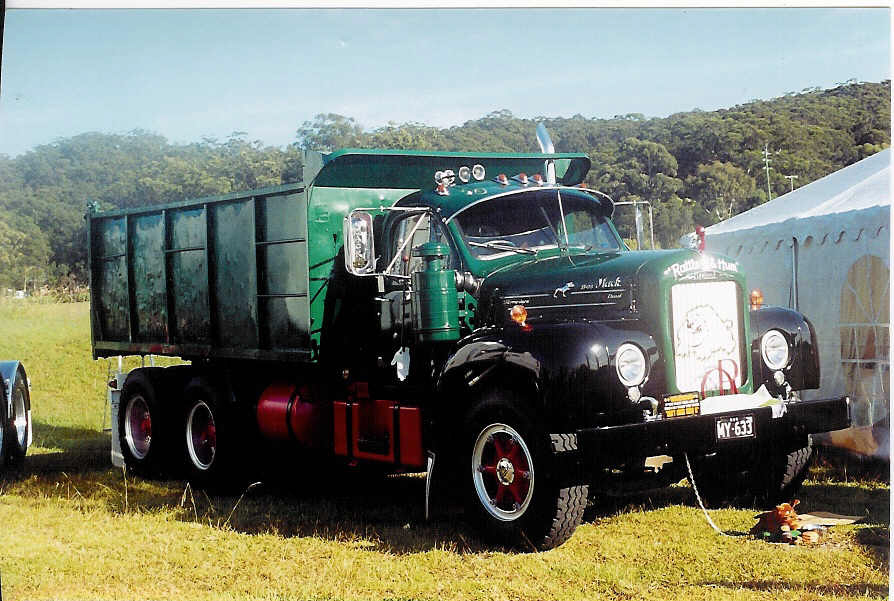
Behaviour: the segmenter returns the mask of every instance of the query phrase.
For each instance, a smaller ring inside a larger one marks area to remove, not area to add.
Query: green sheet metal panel
[[[98,274],[93,283],[95,288],[94,297],[96,301],[93,308],[99,331],[103,337],[112,339],[129,340],[128,303],[128,282],[125,253],[127,242],[125,217],[98,220],[93,230],[94,250],[92,258],[94,271]]]
[[[211,343],[208,273],[205,254],[206,242],[206,212],[203,206],[168,210],[168,244],[165,253],[167,257],[172,330],[170,340],[173,344],[207,344]]]
[[[165,276],[164,233],[163,215],[159,213],[135,216],[130,219],[129,241],[131,258],[132,285],[134,302],[132,319],[134,323],[134,341],[145,341],[164,340],[167,336],[167,307]]]
[[[291,360],[310,360],[309,334],[310,326],[307,268],[306,198],[302,186],[290,185],[156,207],[90,215],[94,352],[96,356],[151,353],[187,356]]]
[[[316,187],[311,189],[308,205],[308,237],[310,241],[308,252],[311,329],[312,344],[319,345],[324,309],[324,305],[329,278],[336,260],[344,262],[343,254],[339,254],[343,249],[343,220],[349,211],[364,207],[391,206],[401,198],[415,191],[406,189],[376,189]]]
[[[551,159],[555,161],[557,176],[561,184],[571,186],[579,184],[583,180],[591,165],[590,159],[584,154],[570,153],[543,154],[539,153],[481,153],[426,151],[342,149],[323,156],[323,167],[310,184],[317,187],[418,189],[434,185],[434,173],[439,170],[452,169],[456,174],[460,166],[471,166],[477,163],[484,165],[489,178],[501,173],[511,176],[523,171],[528,174],[544,173],[544,160]]]
[[[257,259],[259,285],[258,300],[262,348],[283,349],[298,347],[308,348],[310,341],[310,318],[308,298],[308,279],[307,204],[305,194],[294,194],[285,196],[256,197]]]
[[[214,305],[212,312],[215,324],[214,343],[225,348],[259,348],[259,337],[255,234],[255,199],[251,196],[245,199],[217,204],[209,206],[212,236],[210,250],[212,293]]]

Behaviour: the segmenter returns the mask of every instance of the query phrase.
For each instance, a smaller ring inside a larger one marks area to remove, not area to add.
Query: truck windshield
[[[589,198],[574,194],[562,194],[560,207],[559,196],[555,190],[521,192],[517,194],[502,196],[473,205],[457,214],[454,219],[472,254],[479,259],[488,260],[504,257],[513,254],[533,254],[537,251],[565,246],[566,242],[571,249],[582,251],[612,252],[620,249],[619,242],[607,221],[602,215],[598,204]]]

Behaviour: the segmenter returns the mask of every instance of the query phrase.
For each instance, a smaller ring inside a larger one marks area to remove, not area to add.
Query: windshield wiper
[[[537,255],[536,251],[531,249],[518,247],[514,246],[509,243],[500,241],[491,241],[483,243],[467,241],[469,245],[484,248],[495,250],[510,251],[522,254]]]

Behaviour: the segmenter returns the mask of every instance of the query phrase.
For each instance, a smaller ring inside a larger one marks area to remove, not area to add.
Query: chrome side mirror
[[[373,219],[370,213],[362,211],[352,211],[344,218],[343,231],[343,237],[345,248],[345,265],[348,272],[354,275],[367,275],[374,274],[376,260],[375,255],[373,231]]]

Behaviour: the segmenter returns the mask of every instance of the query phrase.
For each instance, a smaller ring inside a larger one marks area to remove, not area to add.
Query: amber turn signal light
[[[512,319],[514,321],[524,328],[526,326],[527,312],[524,306],[520,305],[514,305],[510,311],[510,316]]]
[[[759,289],[753,289],[750,294],[750,304],[751,310],[755,310],[760,309],[764,302],[762,291]]]

